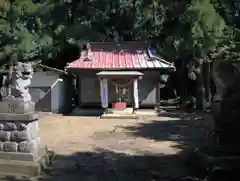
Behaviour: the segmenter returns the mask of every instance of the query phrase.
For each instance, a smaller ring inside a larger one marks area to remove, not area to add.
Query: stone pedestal
[[[35,112],[35,107],[34,102],[30,101],[24,101],[17,99],[10,99],[5,98],[4,100],[3,98],[3,102],[0,102],[0,113],[11,113],[20,114],[31,113]]]
[[[32,164],[38,171],[40,167],[40,162],[43,157],[47,154],[47,147],[41,141],[39,124],[37,115],[34,110],[34,103],[31,101],[26,101],[7,99],[0,103],[0,175],[3,171],[6,175],[6,171],[10,174],[30,175],[34,175],[39,174],[36,170],[32,174],[28,171],[23,173],[22,174],[23,166],[17,162],[22,162],[29,167],[28,162],[31,166]],[[13,164],[12,169],[9,169],[9,164]],[[19,165],[19,169],[16,169],[16,164]],[[5,167],[6,163],[8,166]],[[4,168],[8,168],[7,170]],[[4,165],[1,164],[4,163]]]

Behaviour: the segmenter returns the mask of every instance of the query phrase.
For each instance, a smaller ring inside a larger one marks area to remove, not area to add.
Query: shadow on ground
[[[94,152],[79,152],[67,157],[62,156],[58,155],[53,163],[53,167],[47,170],[43,176],[37,180],[42,181],[63,181],[67,180],[72,181],[127,181],[150,181],[189,180],[193,180],[188,175],[189,175],[185,170],[184,174],[182,171],[178,170],[180,167],[178,167],[181,162],[183,165],[181,155],[129,155],[121,153],[118,153],[106,150],[99,149]]]
[[[82,109],[76,108],[69,114],[66,115],[69,116],[84,116],[93,117],[97,117],[95,116],[100,117],[102,114],[103,116],[104,110],[105,109]]]
[[[185,154],[190,147],[194,147],[202,143],[204,136],[204,120],[195,115],[179,113],[177,114],[168,115],[171,120],[150,120],[137,123],[132,126],[125,126],[116,128],[110,133],[108,133],[109,137],[116,140],[125,139],[117,134],[114,136],[115,133],[125,134],[129,137],[140,137],[156,141],[172,141],[178,144],[175,145],[182,151],[173,154],[158,154],[149,152],[145,153],[141,152],[132,154],[126,154],[124,150],[118,151],[112,149],[108,149],[108,146],[95,148],[93,152],[78,152],[70,156],[66,156],[66,157],[58,155],[54,161],[52,169],[48,170],[40,180],[44,181],[63,180],[100,181],[144,181],[191,180],[195,180],[191,178],[187,178],[190,174],[185,164]],[[102,139],[109,141],[107,137],[101,138],[98,137],[99,141]],[[123,129],[116,130],[121,127]],[[125,149],[129,149],[128,145]]]
[[[140,123],[135,126],[127,126],[123,127],[129,132],[127,133],[137,137],[141,137],[152,140],[157,141],[172,141],[177,143],[177,147],[183,149],[195,147],[204,144],[205,138],[206,128],[206,124],[203,118],[204,117],[194,114],[178,113],[168,114],[170,113],[164,115],[172,119],[166,120],[151,120],[147,122]]]
[[[9,177],[2,180],[7,181],[73,181],[180,181],[184,180],[187,181],[191,181],[196,180],[186,172],[184,174],[178,175],[179,170],[176,164],[180,163],[181,159],[180,155],[129,155],[121,153],[116,153],[111,151],[99,149],[93,152],[78,152],[70,156],[57,155],[51,166],[43,173],[41,177],[35,178],[30,179],[25,177],[23,178]]]

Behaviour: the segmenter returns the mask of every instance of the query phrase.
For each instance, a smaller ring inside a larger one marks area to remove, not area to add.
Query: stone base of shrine
[[[32,177],[39,176],[42,171],[51,163],[54,157],[54,152],[52,151],[46,151],[44,155],[42,155],[39,159],[34,162],[32,161],[28,161],[12,160],[0,159],[0,178],[3,178],[11,176],[12,177],[17,177],[21,176],[28,177]]]
[[[153,109],[140,109],[133,111],[133,108],[127,108],[123,110],[109,109],[107,109],[101,117],[101,118],[108,119],[137,119],[141,117],[155,117],[161,115],[161,111]]]
[[[132,115],[128,114],[130,115],[126,114],[127,115],[121,114],[112,114],[106,113],[102,115],[101,118],[104,119],[138,119],[141,117],[135,114],[130,114]]]

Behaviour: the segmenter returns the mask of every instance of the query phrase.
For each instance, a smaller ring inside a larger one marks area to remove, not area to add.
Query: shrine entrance
[[[126,102],[127,106],[132,106],[133,100],[133,81],[131,78],[125,77],[109,77],[108,79],[109,101],[112,105],[113,104],[116,102]]]
[[[143,74],[141,72],[133,71],[104,71],[102,72],[96,73],[99,78],[100,82],[100,92],[102,108],[109,108],[109,105],[114,108],[119,108],[123,109],[127,107],[127,106],[131,106],[133,108],[133,112],[137,109],[139,108],[138,87],[138,81],[142,78]]]

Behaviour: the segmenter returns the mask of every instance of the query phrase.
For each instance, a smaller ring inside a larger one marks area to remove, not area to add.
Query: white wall
[[[62,79],[59,78],[59,74],[54,72],[35,72],[33,75],[33,77],[31,83],[29,87],[51,87],[51,96],[51,106],[52,112],[59,112],[59,108],[60,110],[64,103],[64,96],[59,96],[62,95],[63,95],[63,93],[61,89],[63,89],[63,83]],[[33,98],[32,98],[33,100],[35,99]]]
[[[51,87],[52,93],[51,91],[52,103],[51,101],[52,112],[57,112],[55,113],[59,112],[64,105],[65,101],[64,103],[65,98],[64,93],[64,83],[62,79],[58,78],[54,83],[53,85],[52,83],[52,89]]]

